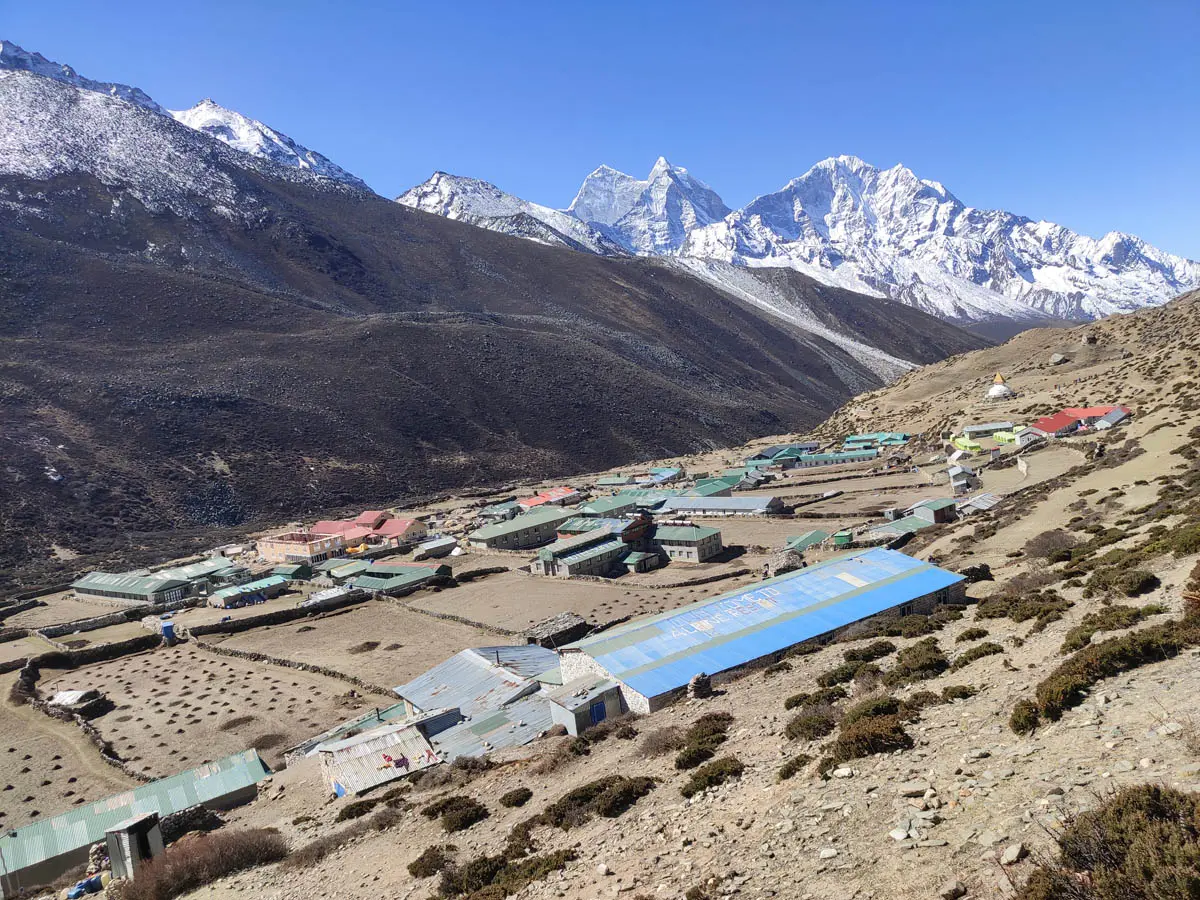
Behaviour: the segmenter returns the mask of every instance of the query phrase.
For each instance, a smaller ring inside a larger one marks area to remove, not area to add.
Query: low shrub
[[[489,811],[474,798],[458,795],[454,795],[442,799],[421,809],[421,813],[428,818],[440,818],[443,829],[450,833],[464,830],[489,817]]]
[[[867,663],[859,661],[846,662],[818,675],[816,681],[820,687],[827,688],[852,681],[855,676]]]
[[[898,713],[901,718],[906,721],[912,721],[916,719],[922,710],[930,706],[939,705],[946,702],[943,696],[934,691],[916,691],[901,702]]]
[[[723,757],[707,764],[696,770],[681,788],[681,793],[685,798],[689,798],[700,792],[709,788],[718,786],[731,779],[739,777],[743,774],[745,767],[736,757]]]
[[[1163,786],[1148,784],[1127,788],[1092,810],[1079,814],[1069,821],[1059,840],[1060,859],[1038,866],[1017,896],[1018,900],[1189,900],[1200,894],[1200,793],[1186,793]]]
[[[519,787],[505,793],[499,799],[500,805],[507,808],[521,807],[531,799],[533,795],[531,789],[524,787]]]
[[[339,812],[335,821],[340,822],[356,819],[368,813],[380,803],[380,798],[370,798],[362,800],[353,801],[344,806]]]
[[[1054,721],[1058,720],[1064,711],[1079,704],[1090,686],[1105,678],[1175,656],[1186,647],[1200,644],[1200,620],[1185,618],[1147,627],[1124,636],[1110,638],[1098,644],[1090,644],[1068,658],[1036,687],[1035,700],[1039,716]]]
[[[814,706],[831,705],[847,697],[847,691],[840,686],[827,687],[814,692],[800,693],[789,696],[784,703],[785,709],[790,710],[802,706],[810,705]]]
[[[573,850],[562,850],[543,855],[512,858],[506,854],[477,857],[460,867],[450,866],[443,871],[438,891],[440,897],[456,897],[466,894],[473,900],[499,900],[543,879],[552,872],[561,870],[577,856]]]
[[[1150,616],[1165,612],[1166,608],[1159,604],[1149,604],[1143,607],[1135,607],[1120,605],[1111,605],[1085,615],[1080,624],[1069,630],[1059,653],[1066,654],[1080,649],[1088,645],[1095,633],[1102,631],[1113,631],[1127,629],[1139,623]]]
[[[407,866],[409,873],[416,878],[429,878],[445,870],[451,864],[451,860],[442,846],[431,846]]]
[[[787,759],[777,772],[777,780],[782,781],[790,779],[800,772],[812,762],[812,757],[806,754],[799,754]]]
[[[661,756],[667,753],[679,750],[685,743],[685,730],[679,726],[672,725],[659,728],[646,734],[642,740],[640,747],[640,755],[645,758],[651,758]]]
[[[645,776],[629,777],[617,775],[610,775],[586,784],[569,792],[549,806],[537,819],[537,823],[557,827],[566,830],[582,824],[597,815],[609,818],[618,816],[653,789],[656,783],[654,779]]]
[[[895,652],[896,646],[889,640],[878,640],[859,648],[854,648],[844,651],[843,656],[846,662],[872,662]]]
[[[830,748],[828,757],[835,764],[879,753],[888,753],[898,750],[912,749],[913,743],[897,716],[883,716],[863,718],[842,729]]]
[[[958,643],[979,640],[988,636],[989,634],[988,630],[981,627],[969,627],[958,635],[955,640]]]
[[[673,766],[678,770],[685,770],[694,768],[711,759],[715,754],[716,748],[697,743],[692,743],[684,746],[676,755]]]
[[[167,900],[195,890],[231,874],[282,860],[288,855],[287,843],[275,829],[241,829],[205,834],[171,846],[158,856],[146,862],[138,869],[136,881],[123,882],[119,890],[120,900]],[[110,897],[119,893],[110,890]]]
[[[1020,700],[1014,706],[1009,722],[1009,726],[1014,733],[1021,734],[1031,733],[1039,723],[1039,715],[1037,706],[1030,700]]]
[[[978,693],[978,689],[970,685],[951,685],[944,688],[942,692],[942,697],[946,702],[968,699]]]
[[[842,727],[844,728],[864,718],[883,716],[896,715],[900,712],[901,704],[897,698],[889,696],[866,698],[847,708],[842,719]]]
[[[771,678],[777,675],[786,673],[792,671],[793,668],[791,664],[785,660],[782,660],[766,667],[763,671],[764,678]]]
[[[1063,598],[1054,590],[1034,590],[1022,595],[1005,594],[985,599],[978,604],[976,611],[976,619],[1007,618],[1018,623],[1034,620],[1033,631],[1041,631],[1052,622],[1060,620],[1066,611],[1073,607],[1073,602]]]
[[[790,740],[816,740],[831,734],[837,724],[833,712],[827,708],[817,707],[806,707],[788,722],[785,728],[785,736]]]
[[[1110,594],[1119,594],[1129,597],[1139,596],[1156,590],[1162,584],[1157,576],[1145,569],[1130,569],[1118,566],[1109,566],[1095,570],[1085,585],[1084,596],[1092,596],[1099,593]]]
[[[726,740],[728,727],[732,724],[733,718],[731,714],[722,712],[704,714],[692,724],[684,734],[684,743],[675,760],[675,767],[682,770],[692,768],[712,758],[716,750]]]
[[[999,644],[992,642],[983,642],[970,648],[955,658],[950,668],[954,671],[958,671],[973,662],[986,656],[1004,653],[1004,648]]]
[[[892,686],[935,677],[949,668],[949,662],[938,646],[935,638],[929,637],[901,650],[897,655],[895,665],[884,676],[885,683]]]

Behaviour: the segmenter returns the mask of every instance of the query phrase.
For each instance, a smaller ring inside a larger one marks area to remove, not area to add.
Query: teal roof
[[[633,551],[627,555],[623,561],[627,565],[633,565],[651,558],[657,558],[660,554],[640,551]]]
[[[820,530],[811,530],[801,535],[787,538],[784,549],[789,550],[801,551],[809,548],[824,541],[830,537],[830,533]]]
[[[698,541],[711,536],[720,534],[719,529],[705,526],[664,526],[656,527],[655,534],[655,539],[661,542],[675,542]]]
[[[235,564],[225,557],[211,557],[201,561],[185,565],[158,570],[153,577],[182,579],[190,581],[206,577],[217,573],[230,571],[241,567]]]
[[[737,484],[740,479],[709,479],[702,482],[697,482],[695,487],[686,490],[681,494],[685,497],[699,497],[728,496],[733,486]]]
[[[532,527],[551,524],[556,525],[574,516],[576,512],[556,506],[539,506],[531,511],[521,514],[510,520],[489,525],[476,530],[469,535],[470,540],[483,540],[496,538]]]
[[[384,564],[376,563],[366,570],[352,577],[349,582],[353,587],[367,590],[385,592],[411,586],[418,586],[435,577],[452,573],[451,567],[444,565],[395,564]]]
[[[615,512],[619,512],[631,509],[636,506],[636,500],[623,494],[596,498],[578,507],[577,512],[593,516],[604,516]]]
[[[634,500],[647,501],[653,501],[662,500],[674,496],[678,496],[682,493],[679,489],[657,488],[633,488],[620,491],[616,496]]]
[[[940,498],[921,501],[913,505],[910,509],[915,509],[919,507],[923,507],[933,510],[940,510],[949,507],[953,507],[957,505],[957,500],[950,498]]]
[[[545,561],[551,561],[558,558],[567,556],[581,549],[586,548],[598,543],[606,543],[612,541],[612,536],[607,527],[589,530],[565,539],[558,540],[538,551],[538,558]]]
[[[889,531],[899,534],[912,533],[930,527],[934,524],[928,520],[917,516],[908,516],[893,521],[884,523],[872,529],[872,532],[882,532]]]
[[[839,461],[852,461],[872,459],[878,457],[878,451],[873,449],[865,449],[863,450],[849,450],[826,453],[806,454],[796,458],[800,460],[824,462]]]
[[[239,585],[223,588],[213,592],[212,596],[223,598],[233,597],[252,594],[272,587],[286,585],[288,579],[278,574],[274,574],[265,578]]]
[[[615,475],[601,476],[596,481],[596,485],[624,485],[632,483],[632,476],[620,474]]]
[[[575,551],[561,555],[559,561],[567,565],[574,565],[614,552],[620,552],[627,549],[627,545],[620,539],[611,539],[604,542],[582,548]]]
[[[254,749],[249,749],[213,762],[17,829],[0,837],[0,873],[10,874],[61,855],[86,848],[91,844],[104,839],[106,830],[137,815],[153,812],[163,816],[220,798],[253,785],[269,775],[270,771]]]
[[[190,583],[186,579],[153,575],[146,576],[98,572],[91,572],[72,583],[72,588],[85,591],[90,590],[111,591],[149,595],[169,588],[186,586]]]

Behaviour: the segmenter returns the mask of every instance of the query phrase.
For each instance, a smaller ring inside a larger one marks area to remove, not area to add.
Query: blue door
[[[590,712],[591,724],[595,725],[606,719],[606,708],[603,701],[597,701],[591,705]]]

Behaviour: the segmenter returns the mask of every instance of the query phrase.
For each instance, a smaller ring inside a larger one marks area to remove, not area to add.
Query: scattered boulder
[[[1023,843],[1018,842],[1005,848],[1000,859],[1001,864],[1006,866],[1015,864],[1025,857],[1027,852]]]
[[[939,888],[938,897],[942,900],[957,900],[966,896],[967,891],[964,885],[956,879],[950,879]]]

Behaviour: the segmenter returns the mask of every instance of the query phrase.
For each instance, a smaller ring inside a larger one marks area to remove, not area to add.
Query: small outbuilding
[[[569,735],[577,735],[589,728],[623,712],[619,685],[611,679],[604,677],[590,677],[576,680],[561,686],[549,692],[551,717],[554,724],[565,726]]]

